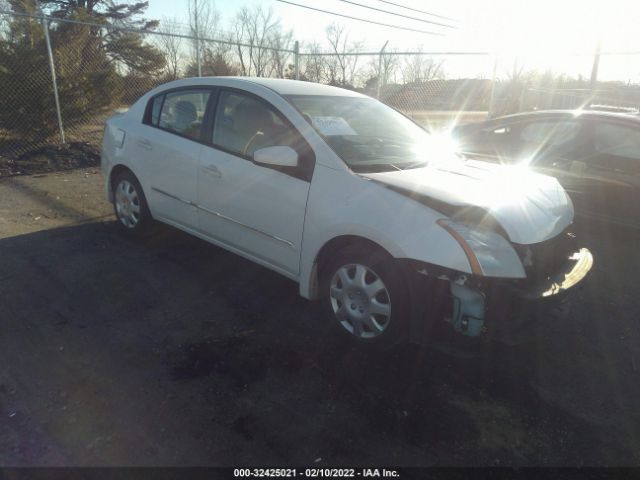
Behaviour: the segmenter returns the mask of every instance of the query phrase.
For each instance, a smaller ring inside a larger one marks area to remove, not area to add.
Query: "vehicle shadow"
[[[337,338],[315,304],[299,298],[296,283],[216,247],[172,229],[161,228],[144,240],[133,241],[120,235],[112,221],[50,230],[0,240],[0,295],[6,334],[0,338],[0,363],[10,366],[0,381],[0,410],[7,409],[14,395],[23,396],[24,410],[32,413],[29,425],[46,424],[50,435],[62,443],[76,463],[127,464],[141,428],[156,449],[139,453],[139,462],[159,465],[164,451],[177,451],[174,463],[206,463],[222,451],[228,463],[260,464],[325,462],[335,464],[454,465],[593,465],[638,463],[640,424],[635,406],[640,398],[636,366],[630,359],[640,344],[636,335],[628,331],[624,348],[620,348],[620,331],[639,310],[638,300],[628,295],[622,279],[612,285],[610,277],[636,274],[626,255],[628,246],[595,252],[596,257],[610,255],[610,262],[599,267],[564,318],[543,320],[531,329],[529,339],[514,346],[491,342],[469,345],[470,359],[452,355],[436,348],[412,346],[385,352],[363,351]],[[75,423],[58,425],[47,413],[52,391],[76,392],[79,382],[89,383],[111,406],[107,410],[83,395]],[[94,451],[83,447],[95,433],[119,436],[120,446],[104,445]],[[6,453],[0,440],[0,457],[15,465],[35,461],[35,452]],[[169,437],[155,428],[159,421],[175,434]],[[6,439],[22,438],[23,427],[12,430]]]

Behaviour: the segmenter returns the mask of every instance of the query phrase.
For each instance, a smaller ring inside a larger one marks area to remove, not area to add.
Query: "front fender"
[[[471,274],[471,267],[464,251],[458,242],[436,223],[443,215],[425,206],[383,186],[347,171],[340,171],[317,165],[310,191],[305,223],[300,265],[300,294],[306,298],[315,298],[316,266],[318,255],[324,245],[334,238],[347,235],[361,237],[377,244],[395,258],[416,260],[440,266],[467,274]]]

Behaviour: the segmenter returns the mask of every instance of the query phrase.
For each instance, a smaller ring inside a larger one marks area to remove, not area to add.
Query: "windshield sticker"
[[[358,135],[356,131],[354,131],[344,118],[333,116],[312,116],[311,119],[313,124],[323,136],[335,136]]]

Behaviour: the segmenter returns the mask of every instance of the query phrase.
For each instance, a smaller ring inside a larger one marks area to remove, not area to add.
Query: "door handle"
[[[202,171],[217,178],[221,178],[222,177],[222,173],[217,167],[213,165],[208,165],[210,166],[206,166],[202,167]]]
[[[147,150],[152,150],[152,146],[150,141],[146,139],[139,139],[138,141],[138,145],[143,148]]]

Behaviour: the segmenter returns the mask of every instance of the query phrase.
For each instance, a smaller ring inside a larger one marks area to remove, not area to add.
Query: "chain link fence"
[[[99,147],[105,120],[119,108],[125,108],[151,88],[166,81],[163,54],[148,41],[143,33],[79,20],[65,20],[15,13],[9,16],[4,13],[5,21],[0,23],[0,89],[4,92],[0,99],[0,157],[20,160],[45,146],[61,144],[80,144]],[[129,57],[126,63],[122,58],[126,53]]]
[[[431,131],[443,129],[454,123],[464,123],[486,119],[490,109],[492,90],[495,80],[493,76],[493,58],[487,53],[482,52],[468,53],[447,53],[431,52],[415,54],[409,53],[394,54],[393,61],[397,66],[392,75],[385,75],[383,66],[382,71],[383,84],[380,90],[380,100],[408,115]]]
[[[98,151],[105,119],[118,109],[127,107],[148,90],[167,81],[190,76],[264,76],[305,80],[352,88],[374,97],[409,115],[431,130],[524,110],[598,106],[602,108],[635,111],[640,105],[640,54],[603,53],[600,59],[600,72],[605,81],[593,82],[594,55],[566,56],[547,68],[529,68],[523,59],[499,58],[486,52],[406,52],[383,49],[379,52],[326,52],[313,45],[299,47],[290,34],[268,44],[243,43],[231,35],[215,39],[192,36],[187,27],[165,26],[153,31],[131,29],[85,21],[44,17],[38,14],[0,11],[0,123],[0,158],[23,161],[39,149],[53,145],[77,145]],[[625,77],[625,82],[614,80]]]

